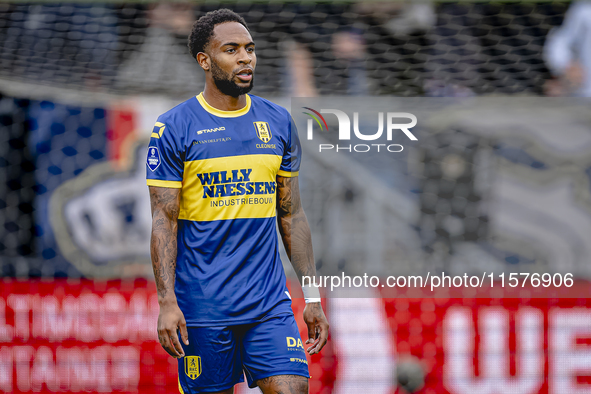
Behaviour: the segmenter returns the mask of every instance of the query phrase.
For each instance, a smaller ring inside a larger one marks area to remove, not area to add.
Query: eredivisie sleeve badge
[[[160,164],[160,160],[159,151],[157,147],[152,146],[148,148],[147,163],[148,166],[152,172],[153,172],[157,169]]]

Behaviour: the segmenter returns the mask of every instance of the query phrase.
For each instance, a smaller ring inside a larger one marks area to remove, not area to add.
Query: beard
[[[224,94],[233,97],[237,97],[241,95],[245,94],[251,91],[254,85],[254,73],[249,85],[245,87],[241,87],[236,84],[233,80],[233,76],[223,70],[218,66],[216,62],[212,61],[211,67],[212,75],[215,84],[218,89]]]

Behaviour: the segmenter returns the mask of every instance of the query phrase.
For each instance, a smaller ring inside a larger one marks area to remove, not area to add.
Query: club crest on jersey
[[[148,147],[147,164],[148,166],[153,173],[156,169],[157,169],[160,164],[160,160],[159,151],[157,147]]]
[[[184,360],[185,368],[185,373],[190,379],[194,380],[201,375],[202,369],[200,356],[186,356]]]
[[[269,126],[267,122],[253,122],[255,127],[258,138],[262,140],[265,143],[267,143],[271,140],[272,136]]]

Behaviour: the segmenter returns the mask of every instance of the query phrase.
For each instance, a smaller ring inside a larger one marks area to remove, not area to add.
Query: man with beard
[[[247,94],[252,88],[256,63],[255,46],[244,20],[232,11],[223,9],[206,14],[195,23],[188,41],[191,54],[205,72],[206,84],[203,92],[160,116],[153,131],[147,155],[147,175],[152,207],[151,253],[160,307],[158,330],[160,343],[170,355],[179,359],[179,390],[183,393],[233,393],[233,386],[242,380],[245,373],[250,387],[259,386],[264,393],[304,394],[308,392],[308,370],[305,351],[291,308],[291,300],[279,254],[276,227],[277,220],[283,242],[298,277],[316,275],[309,226],[300,201],[298,179],[301,151],[295,127],[288,112],[283,108],[261,98]],[[308,327],[307,353],[317,354],[327,342],[328,324],[321,307],[318,288],[303,288],[306,301],[304,320]]]

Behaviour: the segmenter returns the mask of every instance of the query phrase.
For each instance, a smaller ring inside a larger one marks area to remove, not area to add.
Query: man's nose
[[[240,50],[240,55],[238,59],[238,62],[244,64],[248,64],[252,62],[252,54],[248,52],[247,51],[247,50],[243,48],[243,49]]]

